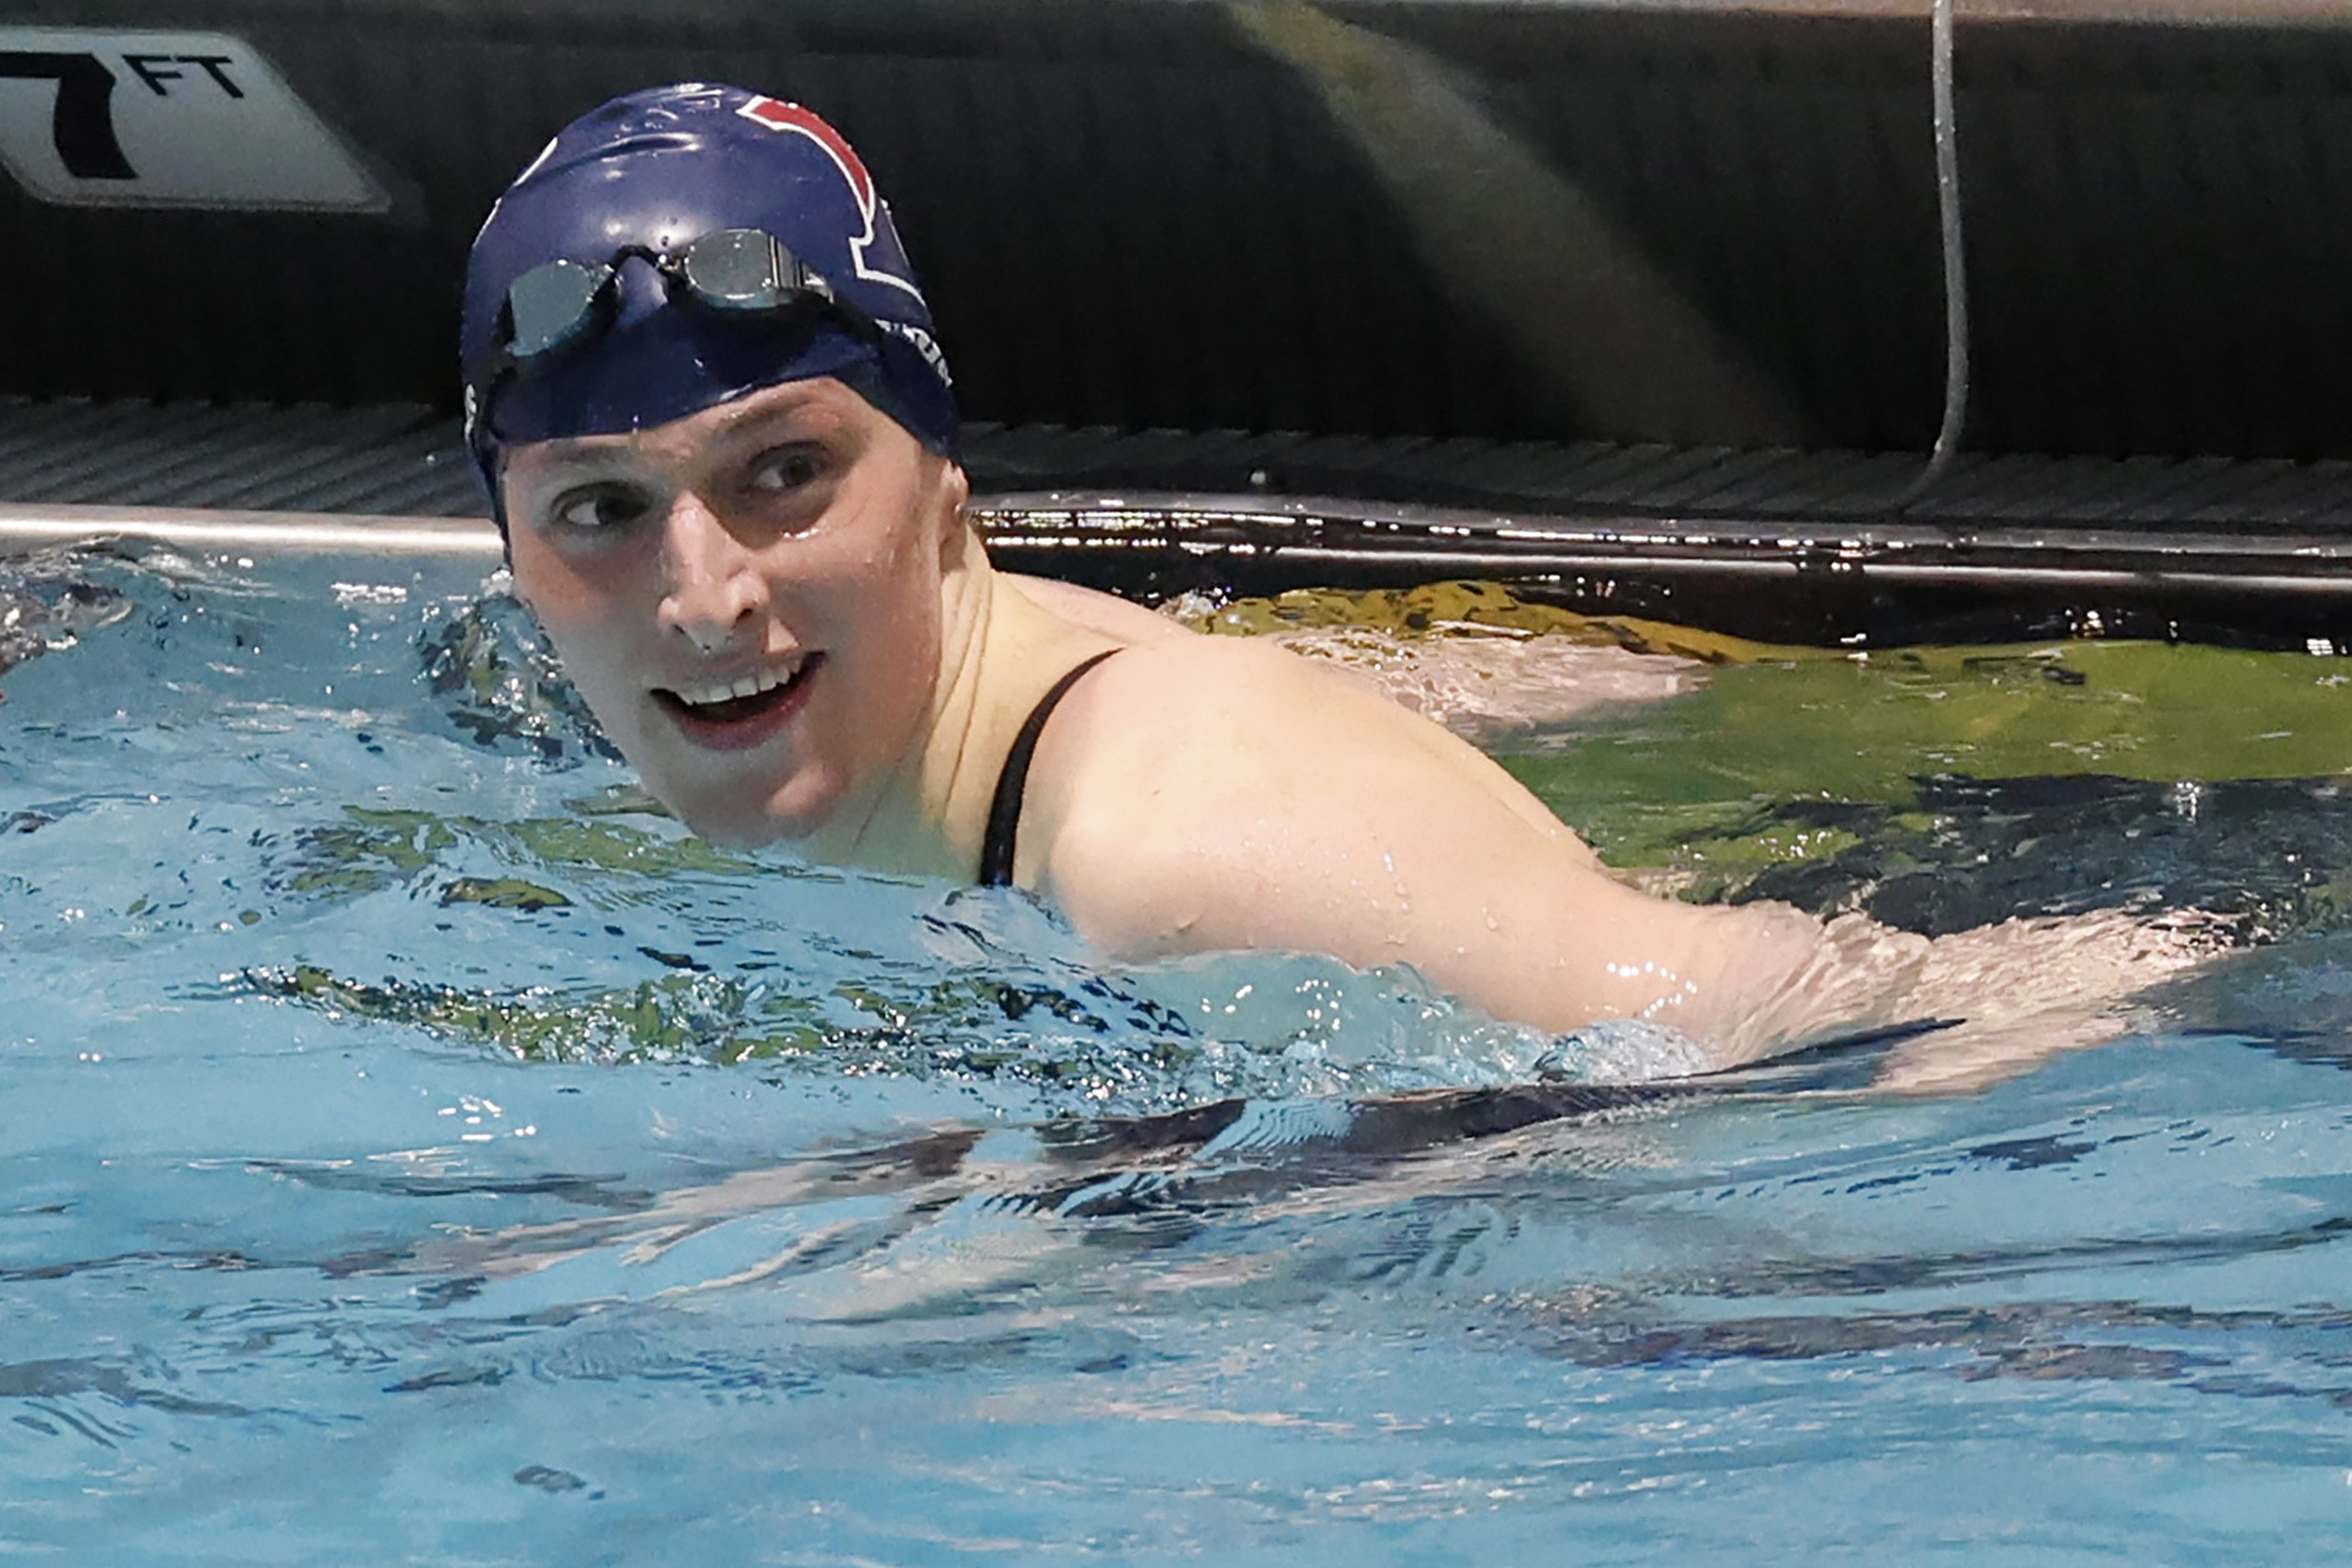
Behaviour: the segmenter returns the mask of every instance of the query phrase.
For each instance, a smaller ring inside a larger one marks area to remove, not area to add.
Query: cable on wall
[[[1946,353],[1945,395],[1939,430],[1926,466],[1896,499],[1895,511],[1908,511],[1948,469],[1963,432],[1970,385],[1970,330],[1958,158],[1953,60],[1955,0],[1931,0],[1931,101],[1945,308]]]

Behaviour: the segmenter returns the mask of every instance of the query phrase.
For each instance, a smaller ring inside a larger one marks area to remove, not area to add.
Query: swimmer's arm
[[[1801,983],[1838,946],[1818,921],[1785,907],[1703,908],[1649,897],[1613,879],[1577,838],[1484,759],[1433,726],[1276,652],[1225,644],[1215,650],[1122,655],[1088,684],[1087,702],[1163,716],[1141,743],[1088,736],[1085,709],[1057,743],[1083,751],[1081,788],[1048,804],[1047,847],[1032,879],[1099,947],[1129,960],[1230,949],[1324,952],[1363,968],[1407,962],[1442,989],[1501,1018],[1564,1032],[1604,1019],[1645,1018],[1681,1029],[1728,1063],[1869,1013],[1849,974],[1825,973],[1820,996]]]

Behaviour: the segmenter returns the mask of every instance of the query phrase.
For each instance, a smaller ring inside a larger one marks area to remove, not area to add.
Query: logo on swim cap
[[[772,131],[803,135],[818,144],[843,176],[864,222],[863,232],[848,242],[856,277],[902,289],[921,302],[924,296],[912,279],[870,265],[866,255],[876,240],[875,215],[881,204],[872,179],[853,149],[834,127],[806,107],[756,94],[736,113]]]
[[[897,321],[883,320],[878,324],[884,331],[902,339],[911,344],[936,374],[944,386],[952,387],[953,379],[942,350],[934,338],[921,327]]]

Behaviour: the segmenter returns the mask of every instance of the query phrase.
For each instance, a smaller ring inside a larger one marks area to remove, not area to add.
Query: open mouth
[[[824,657],[818,653],[800,657],[734,681],[676,689],[656,689],[654,697],[665,709],[701,732],[729,732],[778,715],[792,705]]]

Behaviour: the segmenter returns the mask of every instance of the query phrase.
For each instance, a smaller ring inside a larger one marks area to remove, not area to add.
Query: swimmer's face
[[[812,835],[912,760],[924,736],[942,649],[943,586],[960,556],[964,475],[837,380],[790,382],[644,432],[533,443],[511,451],[503,479],[514,578],[596,718],[654,792],[703,836],[739,847]]]

